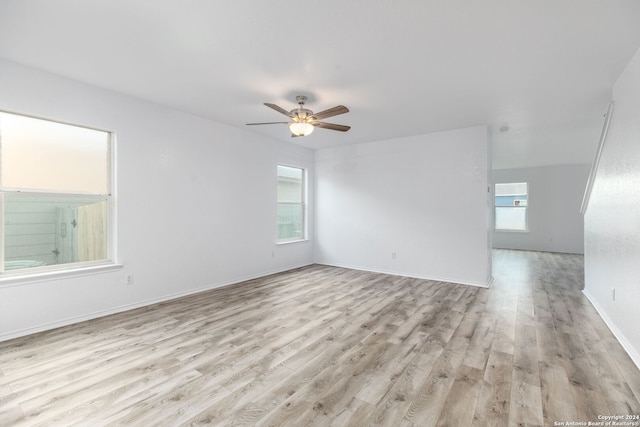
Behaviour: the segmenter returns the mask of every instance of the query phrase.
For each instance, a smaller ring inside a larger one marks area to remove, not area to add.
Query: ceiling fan
[[[264,105],[276,111],[289,117],[293,121],[287,122],[276,122],[254,123],[249,123],[246,125],[288,124],[293,137],[306,136],[313,132],[315,127],[344,132],[349,130],[350,126],[329,123],[318,121],[326,118],[350,112],[348,108],[341,105],[316,113],[304,107],[307,97],[301,95],[295,97],[299,107],[290,111],[288,111],[274,104],[268,103],[264,103]]]

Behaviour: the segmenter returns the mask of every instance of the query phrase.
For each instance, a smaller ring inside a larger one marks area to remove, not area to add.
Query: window
[[[111,133],[14,114],[0,112],[0,208],[1,216],[0,275],[57,270],[112,263],[111,236]]]
[[[300,168],[280,165],[277,165],[277,242],[284,242],[300,240],[305,239],[305,170]]]
[[[495,230],[518,231],[527,231],[528,183],[500,183],[495,185]]]

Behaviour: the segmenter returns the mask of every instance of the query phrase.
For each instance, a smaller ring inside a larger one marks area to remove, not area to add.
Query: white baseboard
[[[640,354],[629,341],[610,318],[604,309],[600,306],[595,298],[589,293],[587,289],[583,289],[583,293],[591,303],[607,326],[619,342],[630,357],[636,366],[640,369]]]
[[[19,330],[0,334],[0,342],[33,334],[98,318],[131,310],[175,299],[222,287],[233,285],[242,282],[307,266],[313,263],[291,266],[281,269],[250,275],[240,277],[229,281],[216,283],[202,287],[145,300],[108,309],[67,318]]]
[[[321,262],[316,262],[317,264],[363,271],[406,277],[428,280],[471,286],[484,288],[488,288],[493,280],[493,277],[488,278],[487,282],[483,283],[464,281],[458,280],[460,279],[431,276],[424,276],[408,273],[367,268],[343,264],[337,264]]]
[[[307,264],[295,265],[280,269],[239,277],[230,281],[215,283],[202,287],[145,300],[108,309],[71,317],[15,331],[12,331],[0,334],[0,342],[33,334],[98,318],[131,310],[214,289],[239,283],[246,281],[303,267],[314,264],[313,262]],[[364,271],[436,281],[484,288],[488,288],[493,278],[491,276],[486,283],[467,282],[452,278],[428,276],[421,276],[413,274],[407,274],[400,272],[377,270],[362,268],[346,265],[336,265],[332,264],[318,263],[319,264]]]

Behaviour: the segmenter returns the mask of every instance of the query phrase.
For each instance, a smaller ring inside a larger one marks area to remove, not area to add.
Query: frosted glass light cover
[[[308,123],[302,122],[291,123],[290,128],[291,132],[295,135],[302,136],[306,136],[312,133],[314,129],[314,126]]]

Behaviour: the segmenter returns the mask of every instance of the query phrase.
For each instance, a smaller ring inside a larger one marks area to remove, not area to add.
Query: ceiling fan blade
[[[351,127],[349,126],[336,124],[321,122],[315,122],[315,121],[311,123],[313,126],[326,129],[334,130],[344,132],[348,131]]]
[[[343,114],[349,112],[349,109],[344,106],[341,105],[313,114],[312,117],[315,120],[319,120],[338,115]]]
[[[280,113],[292,118],[294,117],[294,115],[288,111],[274,104],[268,103],[264,103],[264,105],[275,110],[275,111],[280,112]]]
[[[259,125],[276,124],[291,124],[291,122],[265,122],[263,123],[248,123],[245,125]]]

